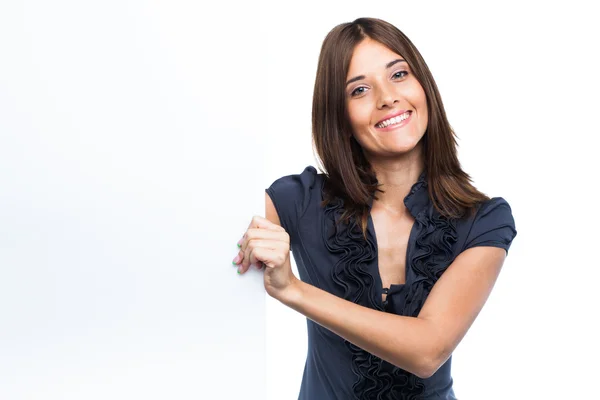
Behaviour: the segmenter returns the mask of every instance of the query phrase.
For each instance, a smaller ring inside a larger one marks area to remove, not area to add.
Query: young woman
[[[278,178],[266,191],[266,218],[255,216],[239,243],[239,253],[233,261],[244,274],[252,264],[264,268],[264,283],[267,293],[308,318],[308,352],[299,398],[308,400],[349,399],[455,399],[451,374],[451,355],[488,299],[517,231],[509,204],[501,197],[489,198],[472,186],[458,159],[454,133],[446,117],[440,94],[428,67],[410,40],[394,26],[380,19],[362,18],[335,27],[327,36],[321,49],[314,91],[312,123],[314,144],[325,173],[318,173],[311,165],[299,174]],[[300,280],[291,271],[289,252],[291,247],[298,267]]]

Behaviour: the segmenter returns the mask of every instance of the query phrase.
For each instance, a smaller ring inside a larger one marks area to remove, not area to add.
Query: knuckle
[[[290,241],[290,235],[286,232],[285,231],[281,233],[281,237],[284,242],[289,243]]]

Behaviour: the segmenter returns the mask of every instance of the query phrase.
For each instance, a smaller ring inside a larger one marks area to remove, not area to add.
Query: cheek
[[[428,116],[429,112],[428,110],[427,103],[426,99],[425,94],[423,94],[421,107],[422,111],[422,116],[426,124],[428,123]]]
[[[358,104],[358,102],[353,102],[352,105],[348,106],[348,110],[350,118],[350,121],[353,127],[361,127],[365,125],[370,125],[370,116],[369,107],[365,104]]]
[[[427,108],[426,95],[422,87],[421,88],[420,84],[415,92],[415,95],[417,104],[419,104],[423,110],[427,111]]]
[[[416,84],[410,92],[410,100],[411,104],[419,110],[420,119],[427,121],[428,115],[428,110],[425,92],[419,84]]]
[[[405,97],[415,106],[422,106],[425,98],[425,93],[419,83],[415,81],[408,87],[404,93]]]

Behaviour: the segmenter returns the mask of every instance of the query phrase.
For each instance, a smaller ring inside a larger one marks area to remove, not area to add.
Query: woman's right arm
[[[265,218],[272,222],[273,223],[281,226],[281,223],[277,212],[273,202],[271,198],[268,193],[265,192]]]

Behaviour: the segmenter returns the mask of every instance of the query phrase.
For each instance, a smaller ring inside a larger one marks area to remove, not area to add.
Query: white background
[[[240,279],[231,263],[251,215],[264,210],[262,149],[265,95],[266,50],[251,15],[258,15],[252,4],[236,3],[239,14],[229,15],[224,5],[215,11],[196,2],[70,1],[2,1],[0,12],[0,399],[170,399],[265,398],[265,293],[258,279]]]
[[[454,389],[460,399],[543,399],[592,398],[599,353],[596,341],[598,259],[597,154],[598,66],[593,13],[575,2],[561,3],[374,2],[231,3],[112,1],[96,2],[4,1],[0,6],[0,399],[296,399],[306,352],[305,317],[265,296],[260,271],[238,276],[231,264],[237,242],[253,214],[264,214],[264,189],[277,178],[316,164],[310,142],[311,99],[319,49],[326,33],[336,25],[365,15],[385,19],[400,28],[421,51],[438,84],[451,125],[460,137],[460,161],[479,189],[491,196],[503,196],[512,206],[518,232],[492,296],[453,356]]]

